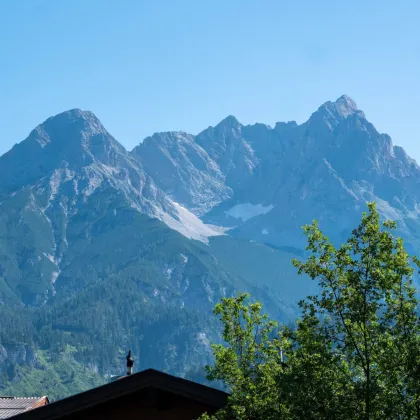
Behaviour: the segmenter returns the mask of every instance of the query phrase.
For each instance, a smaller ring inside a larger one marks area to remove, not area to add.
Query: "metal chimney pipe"
[[[133,370],[134,361],[132,357],[131,356],[131,350],[129,350],[126,360],[127,360],[127,376],[132,374]]]

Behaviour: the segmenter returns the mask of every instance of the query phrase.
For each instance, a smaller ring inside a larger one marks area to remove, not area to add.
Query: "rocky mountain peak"
[[[333,105],[338,113],[344,117],[346,117],[358,111],[358,108],[354,100],[350,98],[350,97],[346,95],[343,95],[337,99],[333,104]]]
[[[234,116],[230,115],[220,121],[215,127],[211,126],[206,129],[197,135],[196,138],[197,143],[203,146],[203,143],[206,143],[209,139],[209,137],[212,137],[212,141],[221,142],[225,143],[226,139],[236,139],[241,137],[241,133],[243,126]]]
[[[346,95],[342,95],[334,102],[329,101],[322,105],[320,109],[324,108],[335,115],[342,118],[346,118],[351,115],[356,114],[365,117],[363,111],[359,110],[354,100],[350,98],[350,97]]]
[[[334,102],[329,101],[320,106],[316,112],[312,115],[309,121],[316,121],[320,120],[325,121],[330,125],[337,125],[341,121],[351,116],[356,115],[364,119],[365,119],[365,115],[363,111],[359,110],[354,100],[352,100],[348,95],[343,95]]]
[[[237,128],[242,126],[242,124],[238,121],[236,117],[232,115],[229,115],[221,121],[216,127],[222,127]]]
[[[17,144],[8,152],[0,157],[0,175],[3,181],[1,189],[12,190],[32,183],[62,167],[78,170],[91,164],[96,161],[109,166],[116,166],[123,156],[128,155],[124,148],[109,134],[96,116],[91,112],[78,109],[72,109],[51,117],[36,127],[25,140]]]
[[[56,115],[49,118],[41,124],[31,133],[30,137],[34,134],[43,137],[47,143],[53,140],[57,142],[64,141],[75,141],[83,133],[89,133],[89,135],[107,134],[106,130],[94,113],[90,111],[84,111],[80,109],[72,109]],[[39,139],[41,147],[47,145],[41,141],[43,139]],[[44,138],[49,136],[49,139]]]
[[[99,122],[99,121],[95,114],[91,111],[87,110],[83,110],[79,108],[74,108],[62,112],[53,116],[52,116],[45,121],[54,120],[66,120],[64,119],[73,120],[77,120],[82,119],[88,121],[94,121]]]

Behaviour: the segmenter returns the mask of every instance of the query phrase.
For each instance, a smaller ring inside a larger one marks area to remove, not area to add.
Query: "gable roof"
[[[87,408],[89,408],[107,401],[114,399],[148,388],[155,388],[187,398],[218,408],[224,407],[227,401],[228,394],[222,391],[181,378],[177,377],[152,369],[149,369],[127,376],[122,377],[115,381],[73,396],[58,401],[37,409],[20,414],[16,419],[23,420],[42,420],[46,419],[51,420],[60,418],[65,415],[72,414]]]
[[[0,419],[5,419],[19,414],[37,407],[41,405],[48,404],[48,398],[44,396],[45,397],[0,397]]]

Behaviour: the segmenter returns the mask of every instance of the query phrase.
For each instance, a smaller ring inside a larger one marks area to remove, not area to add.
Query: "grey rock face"
[[[277,123],[273,128],[263,124],[244,126],[231,116],[195,136],[180,132],[158,133],[146,139],[129,154],[110,134],[90,111],[72,110],[51,118],[36,128],[28,138],[0,158],[0,207],[3,211],[0,220],[0,231],[5,232],[4,251],[0,256],[0,275],[13,290],[18,290],[25,278],[24,303],[40,305],[56,293],[55,285],[72,281],[62,273],[89,248],[96,256],[97,238],[118,226],[133,226],[139,214],[157,218],[186,236],[204,241],[208,236],[220,234],[227,226],[229,235],[286,249],[302,250],[306,241],[300,227],[316,218],[328,235],[338,242],[343,240],[360,217],[367,201],[376,201],[383,216],[398,221],[399,231],[414,251],[420,250],[420,228],[418,220],[420,205],[420,168],[400,147],[394,146],[389,136],[379,133],[349,97],[343,96],[334,102],[326,102],[304,123],[299,125],[295,122]],[[12,294],[0,289],[0,302],[15,298]],[[203,280],[199,289],[209,296],[209,282]],[[115,258],[114,266],[123,266],[122,262]]]
[[[221,122],[215,127],[210,127],[199,134],[196,138],[196,142],[203,147],[217,164],[226,178],[226,184],[233,189],[243,188],[246,181],[253,173],[258,161],[253,149],[247,140],[243,137],[243,127],[233,116],[229,116]]]
[[[193,136],[185,133],[171,132],[167,133],[158,133],[146,139],[131,152],[137,160],[153,178],[157,185],[176,201],[185,206],[198,215],[205,213],[213,207],[231,196],[233,191],[225,183],[225,177],[217,164],[201,146],[195,142]]]
[[[63,284],[63,272],[101,236],[113,228],[118,236],[120,225],[133,224],[140,215],[158,219],[187,236],[205,241],[207,237],[216,233],[186,209],[179,206],[164,192],[157,187],[153,179],[144,169],[141,164],[112,137],[92,113],[75,109],[50,118],[31,132],[28,138],[14,147],[0,158],[0,235],[0,275],[9,288],[0,288],[0,301],[16,300],[16,292],[20,300],[29,305],[41,305],[55,294],[57,285]],[[211,163],[200,160],[203,154],[198,146],[195,150],[188,151],[190,159],[197,165]],[[121,255],[120,265],[124,265],[126,256]],[[202,183],[207,184],[203,178]]]
[[[407,155],[401,147],[394,146],[389,136],[378,132],[351,98],[343,94],[336,102],[326,102],[304,123],[299,125],[294,122],[276,124],[274,128],[261,124],[243,126],[231,115],[215,127],[210,127],[194,137],[183,134],[183,138],[188,138],[188,147],[192,149],[199,147],[200,153],[213,163],[210,167],[195,165],[183,149],[182,141],[171,142],[171,148],[160,141],[159,146],[150,144],[154,138],[150,138],[135,149],[135,155],[142,163],[146,158],[148,150],[153,149],[157,164],[150,174],[163,190],[169,192],[186,207],[200,215],[204,221],[231,227],[230,234],[279,246],[303,247],[304,243],[301,226],[317,218],[328,234],[338,241],[343,239],[359,217],[367,201],[376,201],[383,216],[397,220],[400,232],[415,249],[420,249],[418,215],[420,203],[420,171],[416,162]],[[176,173],[181,168],[193,168],[194,176],[173,183],[182,186],[182,193],[162,182],[161,173]],[[211,187],[211,193],[201,185],[203,178]],[[174,156],[170,164],[162,156]],[[159,139],[166,136],[160,133]]]

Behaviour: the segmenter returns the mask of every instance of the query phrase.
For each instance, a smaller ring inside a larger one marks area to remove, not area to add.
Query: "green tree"
[[[418,266],[418,259],[408,257],[401,238],[394,238],[390,231],[396,227],[395,222],[385,221],[382,225],[374,203],[368,203],[369,212],[363,214],[360,225],[353,231],[347,243],[336,249],[320,230],[316,222],[303,228],[308,239],[308,250],[311,254],[306,262],[293,261],[300,273],[304,273],[317,280],[321,290],[319,296],[312,296],[300,304],[304,315],[298,324],[298,332],[309,328],[317,341],[334,356],[334,363],[348,378],[347,382],[346,399],[360,406],[353,418],[373,419],[386,418],[417,418],[419,405],[418,383],[410,363],[418,357],[419,325],[416,292],[412,284],[413,269],[411,263]]]
[[[418,259],[409,257],[400,238],[394,238],[391,232],[396,226],[394,222],[382,222],[374,204],[368,203],[369,212],[363,214],[360,225],[354,230],[346,243],[337,249],[320,230],[316,222],[304,227],[308,242],[309,256],[306,261],[292,261],[301,274],[305,274],[318,282],[320,292],[299,303],[302,313],[293,330],[282,326],[279,335],[273,336],[275,324],[259,314],[260,304],[245,305],[246,295],[241,295],[235,299],[224,299],[215,309],[225,326],[223,337],[228,346],[214,346],[215,366],[209,369],[210,378],[223,380],[232,394],[227,409],[216,418],[258,419],[263,418],[340,419],[420,419],[420,330],[416,292],[412,284],[413,266],[419,266]],[[287,353],[287,366],[281,363],[281,348]],[[264,331],[257,340],[253,339],[255,331]]]
[[[223,381],[231,395],[227,407],[212,417],[204,416],[203,419],[245,419],[266,420],[282,418],[288,414],[276,384],[277,379],[284,369],[282,362],[282,340],[274,336],[277,323],[269,320],[266,314],[261,314],[261,304],[257,302],[250,302],[248,294],[241,293],[235,298],[225,298],[215,306],[214,313],[220,318],[224,325],[223,336],[226,345],[216,344],[212,345],[215,358],[215,366],[207,366],[208,379]]]

